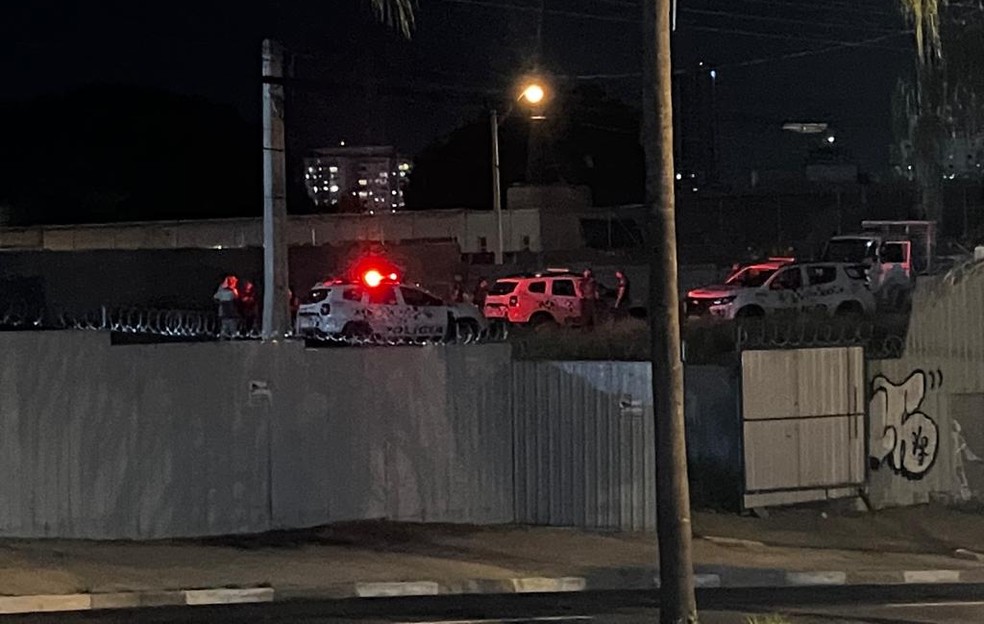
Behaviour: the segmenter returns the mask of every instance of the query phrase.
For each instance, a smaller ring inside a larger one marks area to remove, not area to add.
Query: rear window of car
[[[321,302],[328,298],[331,290],[332,289],[320,288],[310,290],[302,303],[308,304],[312,304]]]
[[[502,295],[507,295],[511,293],[516,289],[518,282],[512,281],[496,281],[489,290],[489,295],[497,296]]]
[[[845,267],[845,272],[849,278],[856,280],[866,280],[867,276],[866,269],[864,265],[855,265],[853,266]]]
[[[572,297],[576,296],[575,287],[573,280],[566,279],[564,280],[554,280],[552,287],[552,294],[555,296],[559,296]]]
[[[356,286],[352,286],[350,287],[346,287],[343,291],[343,299],[347,301],[360,302],[363,295],[363,291],[360,287]]]
[[[542,281],[534,282],[529,284],[528,289],[529,292],[537,294],[542,294],[546,293],[546,282]]]

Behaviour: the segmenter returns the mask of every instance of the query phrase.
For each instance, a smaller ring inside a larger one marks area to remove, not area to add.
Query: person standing
[[[244,335],[250,336],[259,329],[257,321],[258,321],[259,304],[254,284],[250,281],[246,281],[238,299],[238,310],[242,323],[242,331]]]
[[[622,269],[615,272],[616,282],[616,297],[614,307],[616,319],[622,319],[627,317],[630,304],[631,304],[630,291],[630,282]]]
[[[465,290],[462,275],[456,274],[453,279],[453,282],[451,287],[450,298],[452,304],[464,303],[464,294]]]
[[[485,303],[489,289],[489,283],[487,278],[481,277],[473,293],[473,304],[481,310],[484,310]]]
[[[597,310],[597,302],[599,297],[598,286],[591,269],[585,269],[581,281],[581,318],[583,326],[589,330],[595,326]]]
[[[220,323],[220,338],[229,339],[235,337],[238,329],[238,313],[237,306],[239,297],[238,288],[238,278],[233,275],[228,275],[219,287],[213,297],[218,307],[218,316]]]

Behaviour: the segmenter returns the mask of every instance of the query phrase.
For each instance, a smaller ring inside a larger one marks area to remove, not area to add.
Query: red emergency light
[[[349,278],[363,283],[366,287],[375,288],[385,283],[398,283],[401,279],[401,272],[396,265],[381,257],[365,257],[352,264],[348,272]]]

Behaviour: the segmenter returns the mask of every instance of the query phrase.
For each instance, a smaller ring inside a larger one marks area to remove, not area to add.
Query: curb
[[[222,605],[313,600],[367,599],[453,595],[570,593],[590,591],[613,591],[657,589],[659,584],[655,568],[622,568],[601,571],[583,576],[559,577],[526,577],[507,579],[478,579],[449,582],[422,581],[408,582],[354,582],[314,588],[277,588],[265,587],[238,589],[222,588],[164,591],[15,596],[0,596],[0,615],[154,607]],[[984,583],[984,568],[961,570],[847,571],[790,571],[781,569],[708,567],[695,575],[695,587],[700,588],[778,588],[863,585],[868,586]]]

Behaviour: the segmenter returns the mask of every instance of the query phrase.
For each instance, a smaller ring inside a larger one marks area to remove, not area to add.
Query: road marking
[[[984,601],[952,601],[948,602],[936,602],[914,603],[895,603],[882,605],[886,608],[924,608],[937,607],[984,606]]]
[[[528,622],[574,622],[593,621],[595,617],[589,616],[545,616],[543,617],[511,618],[503,619],[485,619],[463,620],[443,620],[419,622],[405,622],[397,624],[520,624]]]

